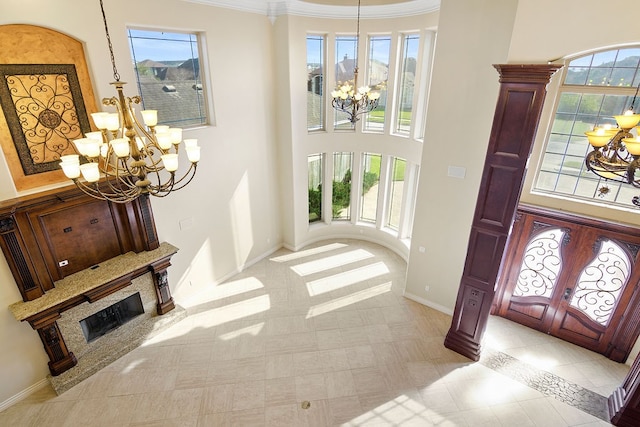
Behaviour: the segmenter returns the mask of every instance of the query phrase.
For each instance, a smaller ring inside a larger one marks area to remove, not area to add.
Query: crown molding
[[[273,19],[282,15],[291,15],[338,19],[352,19],[357,13],[357,6],[335,6],[312,3],[299,0],[282,0],[278,1],[260,0],[182,0],[187,2],[231,9],[265,15]],[[361,5],[361,19],[395,18],[438,11],[440,7],[440,0],[409,0],[405,2],[376,6],[369,6]]]

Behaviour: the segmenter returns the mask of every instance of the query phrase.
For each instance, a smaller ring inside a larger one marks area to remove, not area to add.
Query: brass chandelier
[[[584,132],[593,150],[585,157],[585,164],[588,170],[602,178],[630,184],[640,189],[640,176],[636,176],[636,172],[640,167],[640,140],[637,136],[640,128],[636,127],[640,121],[640,115],[633,111],[640,87],[639,83],[630,106],[623,114],[614,116],[618,127],[613,129],[611,125],[597,126],[591,131]],[[633,204],[640,207],[640,196],[636,196],[631,199]],[[635,128],[636,136],[631,132]]]
[[[357,26],[355,50],[355,64],[353,81],[349,81],[339,84],[337,89],[331,92],[332,100],[332,105],[336,110],[348,114],[350,123],[354,124],[359,120],[359,116],[363,114],[371,111],[377,107],[380,96],[380,92],[372,92],[369,86],[358,87],[358,52],[360,32],[360,0],[358,0],[357,13]]]
[[[102,0],[99,0],[112,64],[114,80],[111,84],[115,86],[118,96],[102,99],[102,105],[116,108],[116,113],[99,112],[91,114],[94,124],[100,131],[87,133],[84,138],[73,141],[78,154],[61,156],[60,164],[63,171],[81,190],[92,197],[117,203],[125,203],[133,200],[142,195],[164,196],[187,185],[194,177],[200,157],[200,149],[196,139],[182,139],[182,129],[157,125],[157,110],[141,110],[142,124],[136,115],[133,105],[141,103],[141,96],[126,97],[123,92],[123,87],[126,83],[121,81],[116,65]],[[190,166],[181,177],[177,177],[179,148],[183,143]]]

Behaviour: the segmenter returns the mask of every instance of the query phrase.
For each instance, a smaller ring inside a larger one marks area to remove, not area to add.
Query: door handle
[[[564,293],[563,295],[563,299],[568,300],[569,300],[570,297],[572,292],[572,288],[566,288]]]

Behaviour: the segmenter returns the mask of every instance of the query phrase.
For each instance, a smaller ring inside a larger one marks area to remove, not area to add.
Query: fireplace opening
[[[115,329],[131,320],[137,316],[144,313],[144,310],[139,292],[138,292],[88,317],[80,321],[80,324],[87,343],[89,343]]]

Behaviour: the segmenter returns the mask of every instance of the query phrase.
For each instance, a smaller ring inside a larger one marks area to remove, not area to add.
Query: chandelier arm
[[[88,184],[78,179],[74,179],[73,182],[80,190],[92,197],[107,200],[116,203],[126,203],[139,195],[139,191],[133,191],[132,190],[125,192],[120,191],[110,192],[101,191],[99,182]]]
[[[189,168],[181,178],[176,181],[173,182],[173,191],[178,190],[184,187],[189,184],[195,175],[197,166],[197,162],[195,163],[191,163]],[[182,184],[177,187],[174,187],[177,185],[183,182],[183,181],[188,178],[187,182]]]
[[[150,193],[157,197],[163,197],[167,195],[174,190],[175,180],[175,172],[171,172],[170,179],[162,184],[159,180],[157,185],[150,184],[148,187]]]
[[[133,122],[139,131],[141,131],[145,137],[149,140],[155,140],[155,136],[151,135],[153,134],[147,130],[145,125],[142,124],[135,115],[136,114],[132,114],[132,118]],[[136,96],[132,98],[128,98],[129,104],[130,109],[131,107],[131,103],[138,104],[140,104],[140,96]],[[130,110],[133,111],[133,109]]]
[[[633,162],[632,160],[629,164],[629,166],[627,172],[627,182],[635,187],[636,187],[640,188],[640,178],[636,179],[635,176],[636,171],[639,166],[640,168],[640,156],[634,156]]]
[[[197,163],[192,163],[188,171],[177,181],[172,181],[170,188],[168,187],[169,182],[162,186],[153,186],[154,190],[153,195],[159,197],[163,197],[167,196],[170,192],[179,190],[185,187],[192,181],[195,176],[197,167]],[[188,176],[188,181],[177,187],[175,186],[187,178]]]

